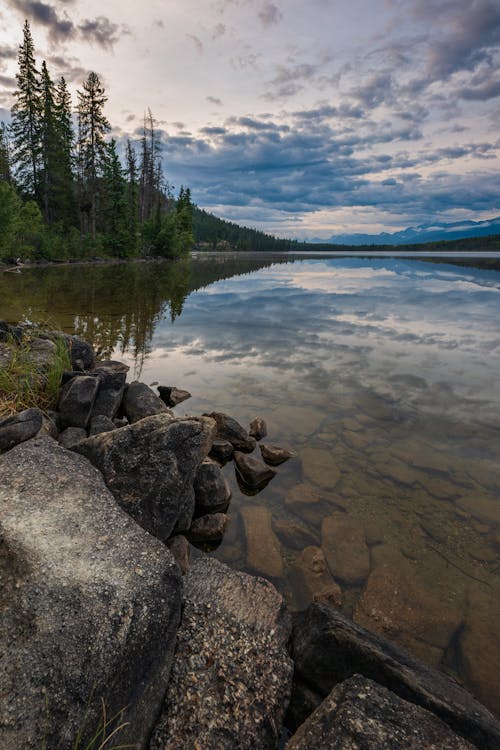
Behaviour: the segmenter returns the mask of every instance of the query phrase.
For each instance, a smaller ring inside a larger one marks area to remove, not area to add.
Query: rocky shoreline
[[[142,382],[126,383],[128,367],[117,361],[97,361],[91,346],[77,337],[66,337],[72,368],[63,377],[57,411],[45,413],[35,407],[0,421],[0,644],[0,746],[5,750],[71,750],[79,734],[85,748],[106,716],[117,718],[102,729],[95,747],[104,741],[145,750],[313,748],[500,748],[500,722],[451,678],[423,664],[385,639],[348,620],[336,608],[336,590],[331,585],[303,612],[291,615],[271,582],[230,568],[201,552],[189,561],[189,541],[212,544],[224,535],[231,492],[220,467],[232,459],[239,482],[254,490],[266,485],[289,454],[280,447],[259,442],[267,436],[265,421],[256,418],[248,431],[229,416],[218,412],[178,419],[172,410],[190,395],[174,387],[159,387],[159,395]],[[24,329],[0,322],[0,339],[22,340]],[[34,362],[42,374],[48,352],[34,342]],[[322,559],[307,562],[321,576]]]

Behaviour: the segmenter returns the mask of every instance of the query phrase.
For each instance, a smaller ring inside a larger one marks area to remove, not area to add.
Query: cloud
[[[258,16],[262,24],[266,28],[275,25],[279,24],[283,17],[282,13],[278,6],[272,2],[265,2],[258,14]]]
[[[65,13],[60,17],[52,5],[45,3],[40,0],[9,0],[10,5],[27,18],[47,28],[50,39],[54,42],[66,41],[74,38],[76,34],[76,29],[74,24]]]
[[[125,26],[121,26],[113,22],[105,16],[100,16],[94,19],[87,19],[81,22],[78,27],[79,33],[81,38],[88,42],[96,44],[105,49],[112,49],[122,35],[130,34],[130,30]]]
[[[5,88],[12,88],[12,89],[16,87],[16,80],[15,78],[10,76],[0,75],[0,86],[4,87]]]
[[[201,54],[203,51],[204,47],[203,43],[199,37],[193,34],[188,33],[190,34],[186,34],[186,36],[194,45],[197,51]]]
[[[206,101],[218,107],[223,106],[223,103],[221,99],[217,97],[211,96],[206,96]]]
[[[212,39],[214,40],[219,38],[225,35],[226,31],[226,27],[223,23],[219,23],[213,28],[212,33]]]

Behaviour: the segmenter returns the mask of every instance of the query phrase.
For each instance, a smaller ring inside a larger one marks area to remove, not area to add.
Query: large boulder
[[[60,393],[58,411],[59,409],[60,420],[63,427],[78,427],[86,429],[90,420],[99,385],[99,380],[96,376],[82,375],[70,379],[62,388]]]
[[[225,511],[229,504],[231,497],[231,490],[227,481],[223,475],[220,466],[212,461],[207,459],[201,463],[196,473],[194,482],[194,486],[196,509],[196,513],[200,515]]]
[[[16,445],[30,439],[39,433],[42,428],[44,416],[42,411],[37,408],[30,408],[18,413],[4,419],[0,420],[0,453],[10,450]]]
[[[72,366],[74,370],[81,371],[89,370],[94,366],[95,358],[95,354],[91,345],[76,335],[67,335],[66,340],[69,351]]]
[[[40,750],[44,747],[72,750],[79,730],[83,729],[82,747],[86,747],[102,716],[102,698],[108,717],[123,710],[123,720],[129,724],[116,736],[117,744],[134,743],[132,747],[145,748],[168,681],[181,605],[180,573],[166,547],[144,531],[118,507],[98,472],[82,457],[62,448],[49,437],[38,437],[17,446],[0,458],[0,601],[2,612],[0,625],[0,745],[3,750]]]
[[[255,438],[251,437],[245,429],[233,418],[223,413],[217,412],[213,412],[205,415],[214,419],[217,425],[217,438],[230,442],[235,450],[245,452],[251,452],[255,449],[256,443]]]
[[[150,387],[143,383],[138,381],[134,381],[126,387],[123,398],[123,410],[130,423],[136,422],[150,416],[163,413],[173,416],[171,412],[160,398],[154,393]]]
[[[428,711],[406,701],[374,682],[356,674],[335,687],[328,696],[298,730],[287,744],[287,750],[311,750],[315,748],[326,750],[357,750],[361,748],[376,750],[420,750],[424,748],[435,748],[441,750],[476,750],[475,746],[458,736],[443,722]]]
[[[166,413],[148,417],[128,426],[109,432],[102,433],[77,444],[74,449],[92,462],[101,472],[108,487],[120,505],[125,510],[145,529],[162,540],[166,540],[175,531],[189,530],[193,517],[195,502],[193,484],[199,464],[209,452],[215,429],[213,420],[205,418],[175,419]]]
[[[117,414],[121,404],[125,390],[125,385],[127,374],[129,368],[126,364],[119,362],[110,360],[99,363],[93,372],[99,377],[99,389],[93,406],[92,415],[93,418],[100,415],[113,419]]]
[[[150,750],[192,750],[199,747],[205,750],[268,750],[276,748],[290,694],[293,668],[287,649],[290,632],[289,622],[282,598],[269,582],[230,569],[215,559],[204,557],[195,563],[185,578],[183,615],[177,638],[176,652],[162,717],[153,735]]]
[[[312,603],[306,611],[295,616],[292,643],[292,650],[297,678],[317,694],[318,705],[336,684],[357,673],[377,682],[411,703],[419,705],[437,715],[455,731],[483,750],[493,750],[500,747],[500,724],[493,715],[460,686],[442,673],[423,664],[407,652],[383,638],[355,624],[338,611],[324,604]]]

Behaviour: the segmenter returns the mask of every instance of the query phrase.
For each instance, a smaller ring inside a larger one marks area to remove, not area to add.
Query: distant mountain
[[[500,234],[500,216],[492,219],[477,222],[469,221],[450,223],[443,223],[425,224],[415,227],[411,227],[395,233],[365,234],[346,234],[334,235],[327,239],[313,238],[310,242],[317,244],[335,244],[356,246],[367,245],[401,245],[449,240],[454,240]]]

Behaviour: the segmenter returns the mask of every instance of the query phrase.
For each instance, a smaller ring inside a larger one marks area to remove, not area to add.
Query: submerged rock
[[[215,419],[217,426],[217,438],[230,442],[235,450],[245,452],[251,452],[255,449],[256,443],[255,438],[251,437],[243,427],[233,418],[223,413],[217,412],[213,412],[205,415]]]
[[[365,748],[371,750],[420,750],[424,748],[435,748],[441,750],[476,750],[475,746],[460,737],[432,713],[404,700],[380,685],[359,675],[355,675],[335,687],[328,696],[298,730],[287,744],[287,750],[311,750],[315,748],[329,750]]]
[[[270,578],[283,578],[284,570],[280,544],[272,528],[272,516],[270,510],[264,506],[252,505],[245,505],[240,512],[243,523],[246,542],[246,562],[248,567],[255,572]]]
[[[206,418],[176,419],[165,413],[148,417],[121,429],[99,434],[78,444],[74,449],[85,456],[102,472],[105,482],[122,508],[128,512],[142,527],[162,540],[166,540],[175,531],[189,530],[193,517],[195,502],[193,483],[199,465],[209,451],[215,428],[214,421]]]
[[[199,747],[205,750],[274,750],[277,745],[284,716],[290,695],[293,667],[287,651],[290,628],[282,598],[269,582],[230,569],[215,559],[204,557],[196,562],[184,580],[184,605],[170,682],[165,700],[163,714],[153,734],[150,750],[192,750]]]
[[[290,572],[289,577],[295,597],[298,609],[304,609],[313,601],[323,602],[335,607],[340,607],[342,603],[342,592],[339,586],[334,580],[330,572],[321,548],[314,546],[307,546],[298,556]]]
[[[317,545],[318,539],[310,530],[300,523],[289,519],[279,519],[273,518],[273,529],[284,545],[286,547],[296,550],[301,550],[309,546],[313,546]]]
[[[122,710],[125,727],[116,738],[121,743],[144,749],[167,685],[180,611],[181,589],[180,575],[169,551],[141,528],[119,508],[97,471],[83,458],[61,447],[48,436],[27,441],[0,458],[0,575],[2,616],[0,622],[0,747],[5,750],[39,750],[43,747],[70,750],[79,730],[83,728],[82,747],[86,746],[102,718],[102,697],[109,717]]]
[[[324,519],[322,525],[322,541],[321,545],[329,568],[333,576],[338,580],[350,584],[362,583],[367,578],[370,572],[370,554],[365,538],[364,530],[358,522],[341,513],[336,513]]]

